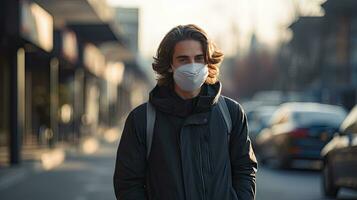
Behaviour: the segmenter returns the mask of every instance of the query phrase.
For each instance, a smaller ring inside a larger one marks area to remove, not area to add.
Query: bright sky
[[[140,7],[139,47],[141,54],[145,57],[153,57],[161,40],[168,31],[176,25],[192,23],[196,24],[203,28],[213,40],[223,51],[227,55],[234,55],[237,50],[246,50],[249,45],[251,34],[254,31],[257,35],[259,41],[270,47],[274,47],[282,40],[287,39],[291,36],[285,27],[295,18],[297,7],[303,15],[321,15],[322,13],[319,5],[325,0],[179,0],[106,0],[110,5],[126,7]]]

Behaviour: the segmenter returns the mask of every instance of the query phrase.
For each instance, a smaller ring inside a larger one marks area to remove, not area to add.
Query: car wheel
[[[326,197],[336,198],[338,193],[338,188],[335,184],[332,175],[331,167],[328,162],[326,162],[323,169],[323,174],[322,181],[323,191]]]

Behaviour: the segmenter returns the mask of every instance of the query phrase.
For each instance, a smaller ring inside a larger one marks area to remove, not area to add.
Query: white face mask
[[[182,90],[190,92],[194,91],[198,89],[203,85],[206,80],[208,76],[208,66],[200,63],[189,63],[191,64],[187,64],[180,66],[176,69],[174,71],[173,77],[175,82]]]

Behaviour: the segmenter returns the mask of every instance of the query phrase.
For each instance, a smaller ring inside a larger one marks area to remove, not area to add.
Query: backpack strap
[[[146,131],[146,145],[147,153],[146,158],[148,159],[150,154],[154,129],[154,127],[156,116],[156,111],[152,104],[148,102],[146,104],[146,116],[147,120]],[[230,139],[230,134],[232,130],[232,122],[230,113],[226,102],[223,96],[219,96],[218,104],[220,111],[223,116],[228,132],[228,143]]]
[[[230,134],[232,130],[232,122],[230,113],[226,102],[223,96],[220,96],[218,101],[218,105],[221,112],[221,114],[222,114],[226,124],[228,132],[228,142],[230,138]]]
[[[147,120],[146,131],[146,147],[147,153],[146,158],[148,159],[150,154],[152,141],[154,128],[155,121],[156,115],[156,111],[152,104],[148,102],[146,104],[146,116]]]

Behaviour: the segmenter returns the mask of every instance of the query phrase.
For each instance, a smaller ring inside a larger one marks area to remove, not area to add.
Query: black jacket
[[[255,199],[255,176],[257,168],[257,162],[247,132],[247,119],[240,105],[233,100],[225,97],[232,120],[233,127],[229,140],[225,122],[217,104],[221,89],[221,83],[213,85],[204,85],[198,97],[190,100],[182,100],[171,88],[156,86],[150,94],[150,101],[156,109],[156,119],[150,157],[146,160],[146,105],[142,104],[133,110],[127,118],[118,149],[114,178],[114,186],[117,199],[124,200],[141,200],[145,199],[164,200],[250,200]]]

